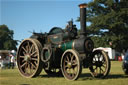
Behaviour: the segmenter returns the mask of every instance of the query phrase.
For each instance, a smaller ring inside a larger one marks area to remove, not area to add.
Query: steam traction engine
[[[81,28],[79,37],[77,34],[77,30],[76,25],[74,25],[72,20],[68,22],[68,24],[65,30],[61,29],[62,28],[56,27],[52,28],[49,33],[33,33],[33,35],[29,38],[22,41],[17,52],[17,61],[19,72],[20,72],[22,76],[29,78],[38,76],[42,70],[43,69],[49,75],[53,74],[57,74],[59,75],[63,74],[64,77],[69,80],[77,80],[82,71],[82,68],[89,68],[92,76],[98,78],[103,78],[107,76],[110,70],[110,61],[108,56],[104,51],[100,50],[92,50],[94,49],[94,45],[92,40],[90,39],[92,38],[87,37],[86,28],[86,10],[87,4],[81,4],[79,5],[80,9],[80,18]]]

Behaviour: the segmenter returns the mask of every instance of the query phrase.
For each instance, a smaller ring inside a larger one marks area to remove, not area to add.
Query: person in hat
[[[14,58],[13,54],[10,55],[11,59],[11,68],[14,69],[15,57]]]

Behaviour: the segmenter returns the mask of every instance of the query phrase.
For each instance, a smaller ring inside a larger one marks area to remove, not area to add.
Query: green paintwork
[[[45,60],[48,59],[49,55],[49,53],[50,52],[46,51],[45,50],[44,55]]]
[[[68,49],[72,49],[72,47],[73,41],[69,41],[71,42],[67,42],[60,45],[62,46],[60,48],[64,51],[66,51]]]
[[[51,35],[49,37],[50,42],[57,44],[63,42],[64,41],[69,37],[67,33],[57,33],[59,34]]]
[[[62,35],[61,33],[58,34],[49,36],[50,41],[53,43],[57,43],[62,42],[62,38],[63,40]]]

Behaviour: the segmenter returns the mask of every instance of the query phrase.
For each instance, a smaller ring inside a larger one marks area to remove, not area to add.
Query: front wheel
[[[111,66],[110,64],[110,60],[108,56],[105,52],[106,51],[100,50],[95,50],[92,54],[92,63],[90,67],[89,68],[92,76],[98,78],[105,78],[108,74],[110,70]]]
[[[67,80],[77,80],[79,76],[81,73],[82,69],[81,62],[80,61],[78,52],[74,50],[67,50],[63,53],[61,61],[61,67],[62,73]]]

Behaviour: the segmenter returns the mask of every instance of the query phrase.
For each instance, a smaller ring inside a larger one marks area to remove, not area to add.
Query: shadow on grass
[[[92,77],[90,73],[83,73],[79,76],[80,80],[101,80],[99,79],[103,80],[100,78],[96,78]],[[105,78],[102,79],[113,79],[124,78],[128,78],[128,75],[123,74],[125,75],[121,74],[110,74]],[[56,75],[58,74],[53,75],[49,75],[45,74],[46,75],[41,75],[38,77],[43,78],[50,78],[63,77],[63,75]]]
[[[41,75],[38,77],[43,78],[58,78],[56,77],[60,78],[64,78],[62,74],[60,75],[56,74],[52,75],[54,74],[50,75],[44,74],[46,75]],[[84,74],[83,73],[78,77],[81,78],[83,80],[92,80],[95,79],[91,76],[92,75],[88,73]]]
[[[97,80],[102,79],[113,79],[124,78],[128,78],[128,75],[122,74],[110,74],[105,78],[93,78],[90,73],[85,73],[87,74],[82,73],[84,74],[81,74],[80,78],[83,80],[95,80],[99,79]]]
[[[111,79],[124,78],[128,78],[128,75],[122,74],[111,74],[107,76],[107,79]]]
[[[82,73],[79,78],[82,80],[95,80],[97,78],[93,78],[90,73]]]
[[[52,77],[50,78],[55,77],[63,77],[62,73],[61,75],[57,74],[48,74],[50,75],[46,74],[44,75],[39,75],[39,77],[40,77],[43,78],[41,77],[47,78],[49,78]]]

